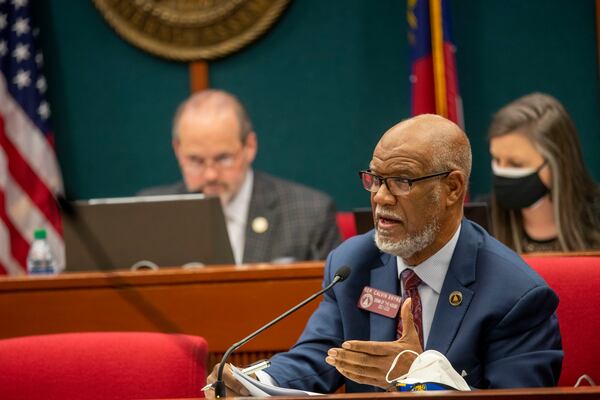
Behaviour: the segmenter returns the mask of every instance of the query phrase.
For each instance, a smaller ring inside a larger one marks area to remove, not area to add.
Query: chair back
[[[573,386],[581,375],[586,374],[594,380],[596,384],[600,384],[600,346],[598,346],[598,333],[600,329],[600,256],[546,256],[530,257],[524,256],[525,261],[543,277],[551,288],[558,294],[560,302],[557,311],[562,340],[563,349],[565,354],[562,369],[559,386]]]
[[[0,340],[0,399],[6,400],[19,399],[37,400],[68,399],[130,399],[203,397],[202,388],[206,380],[207,343],[203,338],[188,335],[142,332],[94,332],[90,333],[69,333],[22,337]]]
[[[343,241],[357,234],[355,224],[354,213],[350,212],[341,211],[336,213],[336,222]]]

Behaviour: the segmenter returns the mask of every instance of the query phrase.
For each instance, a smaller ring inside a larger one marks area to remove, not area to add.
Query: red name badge
[[[382,315],[391,318],[395,318],[399,311],[402,300],[400,296],[396,295],[370,287],[365,286],[359,298],[357,306],[362,309]]]

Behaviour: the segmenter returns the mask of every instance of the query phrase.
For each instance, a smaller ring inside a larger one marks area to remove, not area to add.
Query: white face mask
[[[420,354],[410,350],[404,350],[397,355],[392,364],[386,376],[387,383],[397,383],[412,384],[429,382],[442,384],[453,388],[460,391],[470,391],[471,389],[461,375],[458,374],[444,355],[434,350],[428,350]],[[407,373],[393,380],[389,380],[389,375],[396,365],[398,360],[405,353],[412,353],[418,357],[414,360]]]

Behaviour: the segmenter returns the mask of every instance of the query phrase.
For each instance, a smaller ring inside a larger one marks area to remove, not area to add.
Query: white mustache
[[[398,220],[402,220],[401,216],[395,213],[385,209],[378,207],[376,209],[376,217],[379,218],[391,219]]]

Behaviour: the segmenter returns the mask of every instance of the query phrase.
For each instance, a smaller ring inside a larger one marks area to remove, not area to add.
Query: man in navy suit
[[[467,137],[458,126],[439,116],[423,115],[399,123],[384,134],[374,151],[369,170],[361,172],[362,185],[370,192],[375,225],[373,231],[346,241],[328,255],[323,285],[329,284],[339,266],[348,265],[353,269],[350,277],[327,294],[309,321],[301,337],[291,350],[273,357],[271,365],[260,378],[281,386],[328,393],[345,384],[348,392],[378,391],[388,387],[385,376],[395,356],[404,350],[422,351],[432,349],[441,352],[472,388],[491,388],[553,386],[558,382],[563,356],[556,311],[558,298],[542,279],[515,253],[490,236],[479,226],[463,218],[463,205],[471,169],[471,149]],[[365,308],[361,297],[365,287],[391,294],[401,294],[407,289],[399,278],[405,271],[418,277],[418,293],[402,305],[399,316],[386,316]],[[406,372],[415,358],[409,354],[401,356],[391,376],[396,377]],[[244,394],[244,390],[227,372],[226,383],[230,392]],[[214,370],[208,381],[214,381]],[[398,330],[398,318],[403,324]]]

